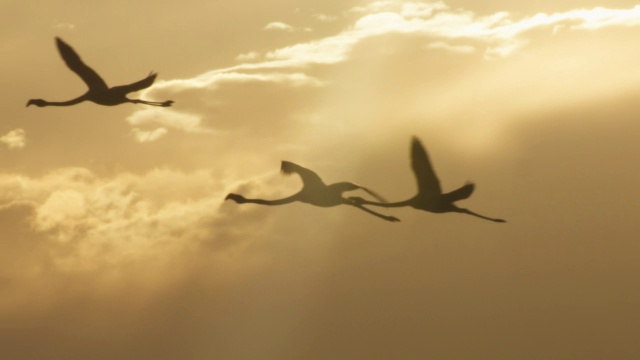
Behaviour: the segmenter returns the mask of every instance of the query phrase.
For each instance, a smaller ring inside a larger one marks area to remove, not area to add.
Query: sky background
[[[640,227],[638,113],[640,101],[640,6],[628,1],[385,1],[322,0],[150,1],[3,1],[0,25],[1,97],[0,140],[0,348],[4,358],[19,359],[425,359],[639,359],[640,289],[637,284]],[[280,160],[289,160],[315,170],[326,182],[351,181],[370,187],[392,201],[408,199],[417,191],[409,159],[410,138],[415,135],[424,142],[445,191],[456,189],[469,179],[477,183],[475,194],[458,205],[509,222],[501,225],[461,214],[434,214],[409,208],[382,210],[403,222],[388,223],[351,207],[320,208],[300,203],[277,207],[223,202],[227,192],[272,199],[297,192],[302,181],[279,174]],[[30,97],[58,101],[78,97],[86,86],[62,61],[53,42],[56,35],[67,41],[110,85],[126,84],[158,71],[156,85],[131,97],[176,101],[170,109],[128,104],[108,108],[87,102],[71,107],[24,108]]]

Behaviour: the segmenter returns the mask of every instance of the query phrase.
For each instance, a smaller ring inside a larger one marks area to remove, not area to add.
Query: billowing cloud
[[[101,178],[86,168],[68,168],[57,170],[39,178],[8,174],[0,175],[0,200],[4,203],[26,203],[33,209],[28,218],[32,232],[43,234],[50,242],[66,250],[52,255],[52,263],[71,271],[83,271],[116,264],[126,264],[129,260],[152,258],[156,261],[167,261],[186,249],[210,244],[221,252],[243,244],[241,233],[236,231],[238,238],[232,240],[225,230],[232,223],[244,217],[240,213],[251,214],[246,208],[235,211],[220,211],[226,192],[239,187],[237,183],[228,179],[215,179],[208,170],[188,173],[159,169],[140,175],[124,173],[110,178]],[[242,233],[246,235],[256,230],[261,226],[254,222],[257,227]],[[221,232],[225,232],[224,237],[217,236]]]
[[[0,143],[4,144],[8,149],[13,150],[18,150],[24,148],[26,145],[26,134],[25,130],[21,129],[14,129],[9,132],[1,137],[0,138]]]

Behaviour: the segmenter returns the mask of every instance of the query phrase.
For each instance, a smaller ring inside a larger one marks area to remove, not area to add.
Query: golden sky
[[[8,1],[1,10],[0,41],[2,95],[0,133],[0,348],[4,358],[29,359],[640,359],[637,275],[640,271],[639,121],[640,97],[640,6],[627,1],[408,1],[300,0],[180,1]],[[409,159],[410,138],[415,135],[425,143],[445,191],[456,189],[469,179],[478,184],[474,195],[458,204],[489,216],[507,218],[508,224],[497,224],[460,214],[434,214],[405,207],[382,211],[401,218],[401,223],[384,222],[352,207],[321,208],[299,203],[276,207],[223,202],[229,192],[270,199],[291,195],[301,187],[300,179],[279,174],[280,160],[289,160],[317,171],[328,182],[351,181],[370,187],[392,201],[405,200],[417,191]],[[67,100],[83,94],[86,85],[65,66],[54,45],[55,35],[65,40],[111,85],[126,84],[158,71],[156,85],[131,97],[176,101],[170,109],[128,104],[108,108],[87,102],[71,107],[24,108],[28,99]]]

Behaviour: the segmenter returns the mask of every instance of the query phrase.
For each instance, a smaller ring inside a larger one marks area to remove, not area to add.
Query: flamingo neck
[[[86,95],[85,95],[80,96],[80,97],[66,101],[57,102],[49,101],[44,101],[44,104],[41,106],[69,106],[77,104],[82,102],[86,100]]]
[[[282,205],[294,202],[299,200],[298,198],[298,194],[296,194],[285,198],[272,200],[258,199],[254,199],[244,198],[244,202],[250,203],[254,203],[264,205],[271,206],[278,205]]]

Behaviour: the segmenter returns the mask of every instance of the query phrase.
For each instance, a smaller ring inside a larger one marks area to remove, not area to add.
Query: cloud
[[[307,27],[300,28],[296,28],[288,24],[281,22],[272,22],[268,24],[262,29],[269,31],[284,31],[289,32],[300,31],[309,32],[313,31],[311,28]]]
[[[392,1],[387,0],[383,1],[375,1],[370,3],[363,6],[358,6],[350,9],[349,12],[360,13],[367,13],[378,12],[389,11],[395,8],[397,1]]]
[[[236,60],[242,62],[246,61],[250,61],[259,59],[261,55],[257,52],[256,51],[252,51],[247,53],[239,54],[236,58]]]
[[[315,13],[317,14],[313,14],[313,17],[319,21],[324,22],[333,22],[337,20],[337,17],[332,15],[329,15],[321,13]]]
[[[432,15],[435,10],[445,10],[450,8],[442,1],[434,2],[426,2],[398,1],[390,0],[388,1],[376,1],[363,6],[358,6],[348,10],[348,12],[355,13],[364,13],[366,14],[388,12],[398,12],[400,15],[408,17],[424,17]]]
[[[241,152],[243,161],[250,161],[249,151],[272,147],[276,159],[296,152],[285,150],[296,147],[306,149],[339,140],[342,136],[393,131],[381,117],[394,116],[393,103],[403,99],[405,116],[401,121],[411,122],[418,118],[428,118],[430,123],[454,119],[476,118],[473,108],[482,104],[496,104],[482,107],[487,120],[465,126],[465,143],[483,147],[503,130],[506,119],[539,105],[543,98],[551,104],[601,94],[620,83],[617,77],[605,76],[598,91],[589,85],[575,88],[572,82],[555,82],[563,97],[554,92],[540,90],[557,76],[565,77],[576,71],[599,74],[607,65],[583,49],[557,57],[540,54],[549,65],[537,68],[540,76],[523,79],[520,71],[523,59],[511,55],[526,48],[530,51],[542,51],[540,46],[527,46],[533,42],[559,43],[583,36],[587,24],[633,26],[637,8],[604,11],[600,8],[527,16],[516,16],[507,12],[499,12],[482,15],[468,10],[450,7],[445,3],[382,1],[343,13],[344,20],[349,20],[351,24],[330,35],[265,51],[249,51],[235,58],[241,63],[211,70],[188,78],[158,81],[140,96],[154,98],[171,98],[178,104],[170,109],[146,108],[135,111],[127,119],[132,128],[132,137],[138,142],[171,142],[180,147],[183,135],[172,137],[168,133],[178,133],[191,137],[193,146],[214,146],[217,152],[230,147]],[[585,66],[567,72],[562,62],[579,62]],[[526,82],[530,91],[542,91],[534,96],[520,90]],[[499,64],[483,63],[483,59],[504,59]],[[382,69],[373,59],[383,59],[387,65]],[[383,86],[388,91],[383,98],[378,93]],[[455,106],[460,100],[471,105],[463,107]],[[434,55],[447,61],[431,61]],[[419,65],[420,61],[429,62],[428,66]],[[470,67],[467,62],[483,65]]]
[[[0,143],[3,143],[8,149],[13,150],[18,150],[24,148],[26,145],[26,130],[20,129],[15,129],[0,137]]]
[[[474,52],[477,50],[473,46],[469,45],[452,45],[443,41],[436,41],[438,42],[433,42],[427,45],[427,48],[432,49],[440,49],[448,51],[455,53],[465,54],[469,54]]]
[[[271,22],[264,27],[264,30],[275,30],[288,31],[290,32],[295,30],[292,26],[282,22]]]
[[[132,131],[137,141],[142,143],[147,142],[151,142],[155,141],[159,139],[168,133],[168,129],[162,127],[154,130],[147,131],[137,128],[133,128]]]
[[[181,251],[196,246],[211,246],[221,253],[243,244],[242,236],[258,230],[260,221],[256,218],[255,228],[229,234],[226,229],[237,221],[252,217],[252,208],[219,210],[229,189],[238,187],[235,180],[214,178],[210,172],[202,170],[188,173],[159,168],[142,175],[125,173],[109,178],[101,178],[86,168],[63,168],[47,174],[42,177],[29,177],[13,174],[0,175],[0,200],[5,203],[28,204],[30,209],[28,220],[32,233],[44,234],[52,246],[57,244],[66,250],[52,254],[52,262],[61,268],[70,271],[86,271],[104,266],[124,265],[133,260],[154,259],[161,262],[168,261]]]
[[[392,46],[378,46],[387,56],[394,52],[400,53],[408,48],[404,41],[410,41],[412,49],[443,50],[453,56],[480,54],[487,60],[508,58],[545,34],[557,40],[559,32],[577,32],[613,26],[637,26],[639,6],[628,9],[583,9],[550,14],[541,13],[518,18],[507,12],[480,15],[472,11],[451,7],[444,2],[398,1],[379,1],[351,9],[343,14],[352,24],[331,35],[266,51],[250,51],[237,56],[238,65],[211,70],[190,78],[159,81],[141,94],[153,98],[172,98],[180,105],[170,109],[148,108],[134,112],[127,119],[134,129],[133,136],[139,142],[166,141],[168,132],[177,131],[187,134],[229,134],[239,131],[226,139],[251,148],[260,146],[262,140],[255,140],[249,145],[242,136],[261,134],[261,138],[280,142],[280,149],[292,145],[288,138],[292,134],[299,136],[301,123],[314,124],[316,131],[331,133],[341,126],[338,122],[322,129],[322,121],[308,120],[327,117],[340,118],[356,107],[353,100],[341,105],[336,115],[319,104],[336,92],[334,86],[343,86],[352,90],[333,103],[368,92],[356,86],[367,79],[354,79],[351,85],[339,84],[351,74],[336,79],[326,69],[353,61],[355,69],[364,68],[355,64],[364,61],[355,57],[372,42],[395,38]],[[445,111],[451,116],[463,116],[451,110],[451,106],[438,105],[457,101],[454,95],[470,97],[466,100],[474,103],[479,96],[473,90],[461,90],[456,78],[444,85],[450,87],[452,91],[420,96],[442,100],[431,105],[432,111],[438,114]],[[387,68],[384,72],[403,72],[402,67]],[[351,120],[351,129],[357,128],[357,122]],[[494,130],[470,131],[479,134]],[[506,79],[509,87],[518,88]],[[262,121],[254,121],[257,113]],[[520,106],[517,101],[512,101],[514,107]]]
[[[307,89],[320,88],[326,84],[317,78],[300,72],[242,72],[223,69],[209,72],[190,79],[163,81],[146,91],[150,97],[169,97],[181,104],[181,110],[148,108],[134,112],[126,120],[137,128],[144,126],[158,126],[166,130],[154,130],[153,134],[135,129],[134,134],[139,141],[143,140],[147,141],[156,140],[171,130],[177,130],[188,133],[217,134],[224,132],[230,127],[242,126],[248,122],[252,122],[251,118],[242,117],[238,119],[233,119],[239,116],[237,112],[246,112],[246,103],[257,104],[261,99],[247,98],[248,94],[258,92],[261,98],[277,97],[282,90],[292,93]],[[233,117],[224,117],[215,114],[223,114],[228,111],[236,111]],[[271,108],[279,104],[265,104]]]
[[[487,48],[487,58],[508,56],[527,44],[526,33],[536,29],[548,28],[552,30],[557,25],[569,25],[572,30],[595,29],[614,26],[640,26],[640,5],[629,9],[612,9],[596,8],[588,10],[573,10],[562,13],[547,14],[542,13],[516,20],[509,12],[499,12],[486,16],[480,16],[470,11],[457,9],[453,10],[443,2],[429,3],[424,2],[378,1],[365,6],[352,8],[350,12],[358,15],[352,26],[338,34],[317,40],[270,51],[266,55],[266,59],[283,61],[291,66],[302,66],[312,64],[328,64],[344,61],[354,45],[370,37],[392,33],[421,36],[431,39],[470,41],[482,41]]]
[[[60,23],[56,23],[54,26],[55,29],[62,30],[72,31],[76,29],[76,25],[71,23],[66,23],[62,22]]]
[[[13,339],[2,350],[13,358],[24,358],[48,349],[49,331],[71,335],[73,342],[57,338],[54,353],[73,358],[79,353],[89,354],[103,336],[120,345],[105,357],[128,358],[130,354],[122,353],[121,345],[132,339],[139,346],[140,335],[153,333],[159,324],[191,328],[194,324],[192,316],[182,317],[179,312],[162,310],[163,304],[195,305],[200,317],[218,304],[229,305],[225,300],[214,300],[230,284],[234,286],[263,261],[259,250],[249,248],[259,239],[269,239],[271,212],[259,207],[243,207],[222,200],[227,192],[240,187],[250,193],[266,182],[259,178],[236,181],[233,177],[216,175],[204,170],[190,172],[156,169],[143,174],[123,173],[109,177],[102,177],[85,168],[64,168],[39,176],[0,173],[0,246],[0,320],[10,328],[23,324],[21,330],[8,332],[0,328],[3,339]],[[222,319],[210,313],[207,320]],[[25,349],[26,343],[39,345]],[[110,312],[100,311],[106,305]],[[55,318],[63,315],[63,323]]]
[[[201,126],[201,120],[199,116],[171,110],[159,109],[150,107],[136,112],[129,116],[126,121],[132,125],[137,126],[154,124],[159,124],[167,127],[181,130],[187,132],[207,132],[209,131]],[[160,128],[155,130],[143,132],[140,130],[134,130],[134,133],[139,142],[153,141],[167,134],[167,128]]]

